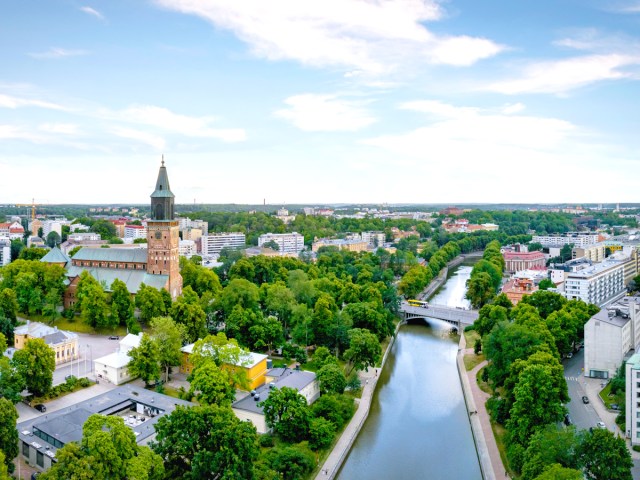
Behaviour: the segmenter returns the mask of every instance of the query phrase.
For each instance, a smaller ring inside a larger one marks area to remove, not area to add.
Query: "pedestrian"
[[[366,381],[367,386],[369,382],[367,378]]]

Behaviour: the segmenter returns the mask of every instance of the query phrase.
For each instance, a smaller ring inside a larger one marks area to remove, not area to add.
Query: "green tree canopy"
[[[0,398],[0,450],[4,455],[4,464],[8,467],[9,471],[13,472],[13,460],[18,454],[18,433],[16,428],[16,424],[18,417],[18,413],[13,403],[9,400],[5,398]]]
[[[626,446],[624,438],[618,437],[606,429],[594,429],[591,433],[586,435],[579,447],[578,454],[584,469],[587,478],[593,480],[632,480],[631,469],[633,465],[630,453]]]
[[[308,434],[309,424],[311,417],[310,410],[305,398],[292,388],[286,387],[271,389],[267,399],[258,404],[262,405],[266,423],[274,432],[282,437],[285,441],[292,442],[300,441],[306,438]]]
[[[21,376],[25,379],[27,388],[29,392],[36,396],[41,396],[47,393],[51,389],[53,377],[53,372],[55,368],[55,353],[42,339],[38,338],[26,340],[24,348],[15,352],[12,361],[13,365]]]
[[[352,364],[351,369],[364,370],[376,365],[380,360],[381,356],[381,347],[377,337],[367,330],[355,328],[349,331],[348,335],[350,340],[349,349],[345,351],[344,357]]]
[[[143,334],[139,347],[131,349],[129,352],[130,361],[127,368],[132,378],[139,377],[148,385],[153,381],[160,378],[160,354],[157,343],[148,334]]]

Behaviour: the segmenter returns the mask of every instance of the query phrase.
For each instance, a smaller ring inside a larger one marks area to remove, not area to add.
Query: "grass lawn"
[[[114,335],[125,336],[127,333],[127,328],[123,326],[118,326],[113,329],[96,329],[87,324],[79,315],[71,319],[60,317],[52,323],[50,317],[46,317],[41,315],[28,315],[20,314],[21,319],[43,323],[47,325],[57,326],[61,330],[72,331],[72,332],[89,334]]]
[[[509,472],[511,478],[515,478],[513,472],[510,471],[508,464],[506,453],[506,443],[505,445],[506,430],[503,426],[491,421],[491,426],[501,458],[504,466]]]
[[[463,358],[466,370],[469,371],[476,367],[478,364],[485,360],[485,358],[484,354],[478,354],[480,355],[472,354],[466,354]]]
[[[472,331],[465,331],[464,333],[466,344],[466,348],[473,348],[475,344],[476,340],[480,339],[480,335],[474,330],[470,330]]]

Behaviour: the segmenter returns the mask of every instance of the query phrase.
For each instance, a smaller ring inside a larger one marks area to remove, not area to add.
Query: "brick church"
[[[182,294],[182,279],[179,269],[179,223],[174,217],[174,195],[170,189],[167,171],[163,160],[159,171],[155,189],[151,196],[151,214],[147,224],[147,248],[128,249],[110,248],[82,248],[71,259],[56,248],[43,257],[42,261],[60,264],[67,268],[66,274],[68,287],[64,295],[64,308],[70,308],[77,300],[75,294],[81,272],[87,271],[109,292],[114,279],[119,279],[125,283],[130,293],[135,295],[143,284],[159,289],[165,288],[174,300]]]

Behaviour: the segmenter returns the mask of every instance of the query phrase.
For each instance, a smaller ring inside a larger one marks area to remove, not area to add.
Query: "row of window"
[[[38,437],[57,448],[62,448],[64,444],[55,438],[40,430],[34,427],[33,430],[34,435]]]
[[[75,354],[75,348],[72,348],[71,350],[67,348],[66,351],[66,356],[74,356]],[[56,351],[56,358],[59,359],[61,355],[59,354],[62,354],[62,358],[65,358],[65,351],[64,349],[61,351]]]
[[[44,455],[41,451],[36,451],[36,462],[39,467],[44,468]],[[30,448],[29,449],[29,444],[23,441],[22,444],[22,453],[24,457],[30,458],[29,452]]]

